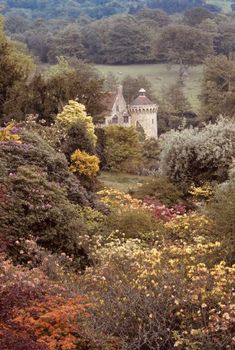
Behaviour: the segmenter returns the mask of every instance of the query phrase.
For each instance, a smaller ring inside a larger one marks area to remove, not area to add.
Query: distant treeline
[[[170,14],[178,12],[182,12],[195,7],[205,7],[212,11],[216,11],[219,9],[214,5],[209,5],[203,0],[141,0],[143,1],[135,0],[121,0],[117,1],[113,0],[73,0],[69,1],[61,0],[6,0],[1,2],[1,6],[4,14],[20,14],[27,18],[41,18],[52,19],[59,18],[63,19],[72,18],[78,19],[76,18],[83,16],[87,16],[94,19],[100,19],[104,17],[109,17],[113,15],[125,13],[134,14],[138,12],[144,8],[161,9]]]
[[[28,0],[7,0],[3,12],[6,18],[5,29],[8,36],[17,41],[25,43],[34,56],[38,57],[40,62],[53,64],[57,62],[57,57],[62,56],[69,58],[73,57],[100,64],[124,64],[162,62],[171,62],[190,65],[201,63],[209,55],[223,54],[230,58],[233,54],[235,46],[235,32],[234,17],[232,13],[227,16],[218,12],[215,6],[208,6],[201,0],[146,0],[141,2],[136,0],[126,1],[122,0],[118,2],[102,0],[79,1],[43,0],[34,1]]]

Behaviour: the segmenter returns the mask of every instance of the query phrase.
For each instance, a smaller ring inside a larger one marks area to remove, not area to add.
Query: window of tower
[[[115,115],[112,119],[112,124],[118,124],[118,117],[116,116]]]
[[[129,121],[129,117],[128,116],[124,116],[124,123],[128,123]]]

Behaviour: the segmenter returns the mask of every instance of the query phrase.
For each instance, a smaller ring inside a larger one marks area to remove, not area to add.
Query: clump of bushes
[[[144,182],[136,188],[131,190],[130,193],[135,197],[141,199],[148,197],[160,202],[161,203],[169,206],[174,205],[183,200],[183,194],[179,187],[171,182],[165,177],[161,176],[154,176],[156,177],[149,178]]]
[[[0,211],[1,219],[0,230],[8,242],[8,252],[16,262],[26,263],[27,259],[19,252],[25,249],[18,249],[15,245],[15,241],[21,238],[26,239],[30,236],[35,237],[40,245],[49,249],[53,252],[64,252],[69,255],[75,255],[77,267],[88,263],[88,257],[81,244],[81,237],[87,234],[91,234],[87,220],[82,213],[83,206],[102,209],[97,203],[93,194],[84,188],[76,175],[69,171],[69,165],[64,154],[55,150],[51,145],[36,132],[28,131],[25,127],[12,129],[15,133],[11,132],[13,125],[5,131],[5,138],[0,141],[0,160],[3,165],[0,170],[1,187],[0,192]],[[14,135],[14,140],[9,138],[8,133]],[[79,167],[79,176],[84,175]],[[96,161],[96,170],[98,165]]]
[[[171,131],[163,136],[161,141],[160,170],[161,174],[168,177],[172,181],[187,187],[193,184],[199,186],[209,181],[224,182],[228,177],[228,171],[233,159],[235,156],[235,145],[234,141],[235,135],[235,124],[233,120],[227,119],[221,117],[215,124],[209,124],[201,129],[196,128],[192,129],[185,129],[181,131]]]
[[[233,346],[233,318],[234,308],[232,304],[232,291],[234,272],[234,267],[227,266],[223,261],[211,266],[206,263],[210,256],[215,257],[221,244],[208,241],[200,242],[195,241],[191,244],[166,242],[147,247],[143,242],[131,239],[126,241],[115,239],[99,249],[96,253],[97,263],[96,267],[88,271],[82,278],[81,285],[93,301],[94,306],[92,319],[96,327],[110,334],[114,334],[120,339],[123,349],[141,350],[144,343],[144,349],[193,349],[196,343],[199,349],[213,350],[224,346],[231,350]]]
[[[107,217],[104,223],[103,232],[108,236],[111,232],[115,232],[115,236],[119,237],[132,238],[137,238],[148,239],[150,233],[154,233],[156,239],[158,235],[163,229],[163,225],[152,215],[150,211],[142,208],[125,208],[122,210],[113,210]]]
[[[7,260],[5,254],[0,254],[0,348],[6,350],[35,350],[66,349],[75,350],[79,348],[81,350],[102,350],[101,344],[109,344],[109,350],[114,349],[111,343],[115,344],[114,340],[103,333],[101,334],[91,327],[90,316],[88,312],[89,304],[87,299],[83,296],[79,294],[76,287],[77,279],[76,275],[72,273],[66,274],[65,270],[60,263],[61,258],[54,256],[45,250],[42,255],[41,251],[35,247],[35,260],[37,255],[41,255],[40,265],[36,268],[24,268],[21,266],[14,266],[10,260]],[[50,271],[54,268],[54,274],[46,274],[46,266]]]

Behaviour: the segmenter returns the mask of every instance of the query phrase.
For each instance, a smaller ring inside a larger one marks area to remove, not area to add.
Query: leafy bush
[[[96,152],[96,153],[100,160],[100,165],[102,170],[103,169],[105,168],[107,164],[105,151],[106,139],[106,134],[104,129],[102,128],[96,128],[95,131],[97,137]]]
[[[34,132],[30,132],[23,128],[20,132],[21,143],[9,142],[0,142],[0,157],[1,161],[4,165],[4,173],[8,175],[10,174],[14,174],[19,166],[35,166],[40,168],[46,175],[48,181],[56,182],[67,191],[69,198],[76,202],[76,203],[89,205],[89,196],[85,189],[81,185],[79,181],[68,169],[68,164],[65,156],[61,153],[57,152],[54,148],[49,145],[47,141]]]
[[[157,176],[148,179],[136,188],[132,190],[130,192],[134,197],[142,199],[149,197],[163,204],[168,205],[173,205],[177,203],[181,200],[182,200],[183,194],[179,188],[165,177],[161,176]]]
[[[127,208],[120,210],[113,210],[110,215],[108,215],[104,223],[103,230],[107,235],[112,234],[110,233],[115,232],[115,236],[119,237],[132,238],[140,238],[147,239],[149,238],[149,234],[153,233],[154,236],[157,237],[160,231],[163,230],[163,225],[158,221],[154,217],[148,210],[142,208],[136,209]]]
[[[235,263],[235,206],[235,186],[233,182],[224,188],[222,186],[216,193],[213,199],[209,203],[207,209],[208,216],[212,220],[213,224],[213,230],[211,236],[211,240],[219,240],[222,244],[221,250],[225,260],[231,264]]]
[[[221,118],[214,124],[209,124],[200,130],[198,128],[192,129],[187,129],[180,131],[172,131],[164,135],[161,142],[160,169],[161,173],[172,181],[182,184],[190,185],[194,183],[197,186],[209,181],[216,181],[221,182],[225,181],[228,176],[228,170],[235,155],[235,125],[234,121]]]
[[[159,157],[160,154],[159,141],[153,138],[151,138],[145,140],[142,145],[142,158],[143,162],[142,167],[145,169],[153,170],[157,170],[158,169]]]
[[[106,134],[105,155],[106,155],[107,167],[112,171],[137,172],[140,165],[141,152],[138,133],[135,128],[131,127],[115,126],[110,126],[105,129]]]
[[[67,199],[66,192],[56,184],[45,179],[45,174],[39,168],[22,166],[18,168],[16,173],[9,175],[5,182],[7,190],[7,198],[5,202],[0,203],[1,223],[1,231],[4,232],[9,241],[9,249],[11,254],[18,261],[25,262],[24,257],[15,245],[15,241],[21,238],[28,239],[31,235],[38,239],[38,243],[47,248],[53,251],[60,252],[65,252],[70,255],[74,254],[79,259],[87,256],[80,245],[80,241],[79,237],[87,233],[86,223],[82,219],[80,212],[80,207],[72,203]]]
[[[76,173],[89,177],[93,177],[98,174],[99,168],[99,160],[94,154],[93,156],[83,151],[83,152],[78,149],[71,156],[71,164],[70,168],[69,168],[71,172]]]
[[[86,152],[90,154],[94,154],[94,146],[87,132],[85,125],[80,121],[78,121],[69,128],[65,139],[62,143],[62,148],[68,160],[70,160],[70,155],[71,157],[72,153],[79,149]]]

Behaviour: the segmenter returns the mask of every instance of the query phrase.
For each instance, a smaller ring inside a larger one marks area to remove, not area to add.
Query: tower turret
[[[158,138],[157,114],[158,110],[158,105],[154,104],[146,95],[146,91],[143,88],[139,90],[139,94],[137,98],[130,104],[128,108],[131,115],[132,121],[132,125],[135,126],[141,125],[144,130],[146,137],[149,138],[153,137],[154,138]]]

